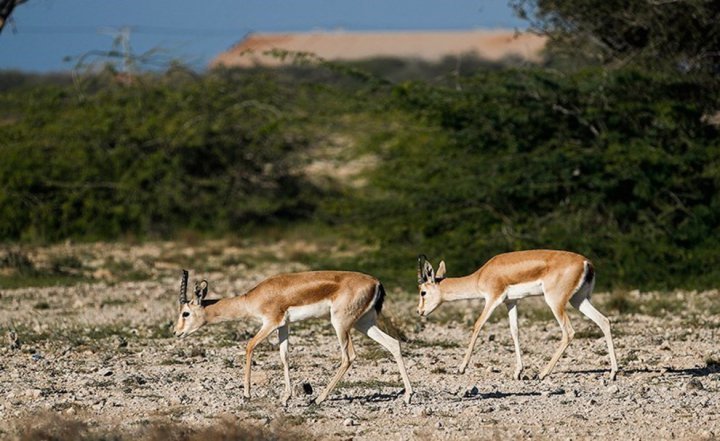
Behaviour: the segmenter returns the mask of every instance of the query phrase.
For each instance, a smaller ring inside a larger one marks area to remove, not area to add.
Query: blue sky
[[[0,35],[0,69],[17,69],[33,71],[55,71],[72,69],[74,62],[62,61],[66,57],[76,57],[94,50],[108,51],[119,29],[128,26],[132,51],[140,54],[154,48],[161,48],[166,55],[202,70],[215,55],[241,40],[247,32],[264,32],[331,30],[341,29],[349,31],[386,30],[427,30],[497,28],[524,28],[527,24],[513,15],[507,0],[207,0],[199,1],[177,0],[30,0],[17,7],[13,15],[15,24],[9,24]]]

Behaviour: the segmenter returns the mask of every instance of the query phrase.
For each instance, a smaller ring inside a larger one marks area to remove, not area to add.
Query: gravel
[[[13,322],[17,336],[0,336],[0,433],[11,433],[16,421],[49,411],[121,431],[139,428],[153,420],[196,426],[209,425],[225,414],[263,426],[280,420],[316,437],[376,440],[380,438],[502,439],[519,436],[546,439],[715,439],[720,433],[720,366],[705,361],[717,355],[717,318],[697,308],[659,317],[637,314],[608,314],[612,324],[620,371],[616,381],[609,381],[609,362],[602,337],[575,338],[552,374],[540,382],[535,376],[559,344],[560,331],[553,321],[533,319],[523,313],[541,305],[532,299],[520,304],[520,336],[526,380],[512,380],[515,358],[506,318],[496,311],[498,318],[488,323],[478,344],[465,375],[456,374],[479,306],[472,302],[441,306],[436,315],[421,320],[414,315],[414,301],[389,289],[384,311],[408,336],[401,348],[415,392],[411,405],[402,403],[402,383],[393,358],[359,333],[351,334],[359,356],[338,387],[321,406],[311,403],[340,365],[336,338],[328,321],[313,321],[290,327],[290,363],[294,394],[286,408],[281,404],[284,382],[275,334],[255,350],[250,401],[242,398],[244,344],[257,328],[257,323],[245,321],[208,327],[181,341],[171,337],[170,328],[176,317],[175,293],[179,280],[172,268],[151,281],[82,284],[72,287],[2,290],[0,297],[0,324]],[[201,275],[211,281],[211,291],[221,296],[244,292],[264,277],[288,269],[287,265],[272,263],[253,269],[251,277],[219,271]],[[718,291],[672,293],[692,306],[700,296],[720,302]],[[597,333],[593,323],[570,312],[575,332]],[[51,306],[40,311],[33,307],[42,299]]]

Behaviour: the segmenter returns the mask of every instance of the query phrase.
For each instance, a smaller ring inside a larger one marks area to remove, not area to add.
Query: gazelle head
[[[442,302],[442,298],[439,283],[445,276],[446,272],[445,262],[441,260],[436,273],[424,255],[418,256],[418,276],[419,302],[417,311],[422,316],[426,316],[433,312]]]
[[[174,335],[179,338],[183,338],[191,334],[206,324],[205,310],[202,304],[202,301],[208,293],[208,282],[205,280],[195,284],[194,298],[191,300],[187,298],[187,271],[183,270],[183,278],[181,286],[179,302],[180,304],[180,310],[178,319],[174,329]]]

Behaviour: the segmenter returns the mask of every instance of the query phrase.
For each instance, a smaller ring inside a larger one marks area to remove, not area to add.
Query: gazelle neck
[[[478,291],[477,280],[477,276],[474,274],[462,277],[446,278],[439,282],[439,287],[442,294],[443,301],[451,301],[480,298],[483,295]]]
[[[208,324],[217,323],[245,317],[250,315],[246,295],[239,296],[220,299],[216,301],[213,300],[209,301],[205,308],[206,320]]]

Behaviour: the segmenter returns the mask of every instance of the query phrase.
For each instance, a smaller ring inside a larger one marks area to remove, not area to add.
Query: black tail
[[[381,311],[383,306],[385,295],[385,290],[382,284],[378,283],[376,296],[375,297],[374,308],[379,315]]]
[[[586,266],[585,283],[589,284],[588,285],[592,283],[595,277],[595,272],[593,264],[589,261],[585,261]]]

